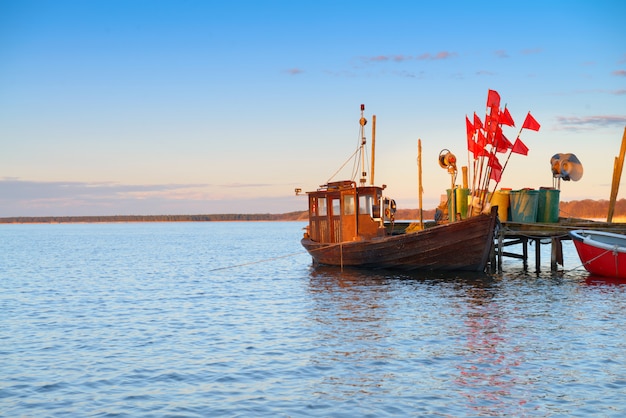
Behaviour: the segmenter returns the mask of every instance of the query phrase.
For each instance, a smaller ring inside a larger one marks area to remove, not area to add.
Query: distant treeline
[[[0,218],[0,223],[97,223],[118,222],[122,223],[141,222],[207,222],[212,221],[216,222],[225,221],[282,221],[306,219],[306,212],[298,212],[300,211],[281,214],[217,214],[195,215],[125,215],[103,216],[69,216],[29,217],[12,217]]]
[[[118,222],[193,222],[256,221],[307,221],[307,211],[297,211],[280,214],[217,214],[195,215],[127,215],[105,216],[90,216],[10,217],[0,218],[0,224],[29,223],[95,223]],[[594,219],[607,217],[609,201],[605,200],[588,200],[560,202],[560,217]],[[419,220],[419,209],[399,209],[394,217],[398,220]],[[616,202],[614,213],[614,217],[626,217],[626,199],[621,199]],[[434,219],[435,209],[423,210],[422,215],[423,219]]]
[[[602,218],[606,218],[608,214],[609,202],[608,200],[592,200],[589,199],[585,200],[565,202],[560,202],[560,217],[582,218],[589,219]],[[621,199],[616,201],[614,209],[614,217],[626,217],[626,199]]]

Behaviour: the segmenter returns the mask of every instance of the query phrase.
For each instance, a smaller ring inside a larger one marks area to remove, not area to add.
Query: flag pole
[[[488,162],[487,166],[484,169],[484,177],[482,181],[480,193],[479,208],[483,211],[487,196],[491,173],[491,169],[490,164],[492,160],[496,153],[497,148],[495,142],[495,131],[492,136],[491,150],[487,156]],[[491,107],[491,110],[489,117],[489,131],[492,131],[491,126],[494,121],[491,115],[493,112],[493,107]],[[490,109],[488,105],[486,109]],[[488,137],[490,132],[487,132]],[[499,111],[499,105],[498,108]],[[497,121],[496,124],[497,127]]]
[[[510,158],[511,157],[513,148],[511,148],[509,149],[509,153],[508,155],[504,165],[503,166],[501,171],[501,175],[503,175],[506,167]],[[516,143],[518,139],[519,140],[523,128],[520,128],[520,129],[516,138]],[[498,180],[495,185],[494,188],[494,193],[496,189],[500,182],[500,180]],[[491,202],[491,198],[489,201]],[[492,196],[493,198],[493,193]]]

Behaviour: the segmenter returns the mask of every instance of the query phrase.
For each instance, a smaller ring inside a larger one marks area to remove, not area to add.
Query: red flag
[[[474,111],[474,127],[476,130],[483,129],[483,124],[481,120],[476,114]]]
[[[540,129],[540,125],[533,117],[530,113],[530,111],[529,111],[523,124],[522,129],[528,129],[532,130],[537,131]]]
[[[525,144],[518,138],[517,138],[511,149],[511,153],[516,153],[524,155],[527,155],[529,150]]]
[[[501,180],[502,171],[502,167],[498,160],[496,156],[492,154],[492,155],[489,156],[489,160],[488,165],[490,168],[490,179],[492,179],[498,182]]]
[[[469,143],[472,139],[474,135],[475,131],[475,129],[474,127],[467,116],[466,117],[466,128],[467,132],[468,148],[469,150]]]
[[[488,143],[493,144],[495,140],[496,130],[497,132],[498,126],[500,113],[498,108],[492,108],[490,114],[485,116],[485,129]]]
[[[473,154],[475,159],[477,158],[478,145],[473,139],[469,138],[467,143],[468,145],[468,151],[472,153]]]
[[[492,179],[499,183],[501,179],[502,173],[502,169],[500,168],[491,168],[490,173],[490,179]]]
[[[500,105],[500,96],[497,91],[493,90],[489,90],[488,93],[487,103],[487,107],[495,108],[498,109]]]
[[[502,169],[502,167],[496,155],[495,154],[491,154],[489,157],[488,166],[492,168],[497,168]]]
[[[494,147],[496,148],[496,152],[500,152],[502,153],[506,152],[509,148],[512,148],[513,144],[505,137],[500,126],[498,126],[494,138]]]
[[[478,156],[485,157],[492,155],[483,147],[478,150]]]
[[[487,143],[487,139],[483,133],[482,131],[478,131],[478,135],[477,142],[480,146],[484,148],[485,147]]]
[[[471,148],[468,149],[473,153],[474,159],[476,159],[482,156],[484,157],[490,155],[490,153],[484,149],[485,148],[478,143],[472,140],[470,145],[468,142],[468,146],[469,148],[471,144]]]
[[[515,126],[513,119],[508,110],[509,109],[505,107],[503,112],[500,116],[500,123],[507,126]]]

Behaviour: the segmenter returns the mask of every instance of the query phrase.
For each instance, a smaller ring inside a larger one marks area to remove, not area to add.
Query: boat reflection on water
[[[316,395],[330,403],[378,393],[388,385],[384,382],[395,379],[395,372],[384,366],[398,357],[399,353],[388,338],[395,332],[391,327],[389,306],[393,304],[392,296],[389,291],[388,278],[383,274],[370,273],[362,270],[320,266],[311,270],[309,285],[312,303],[309,315],[317,346],[310,360],[311,373],[319,374],[319,381],[315,388]]]
[[[504,415],[518,416],[527,401],[523,394],[518,393],[520,384],[524,385],[529,383],[520,370],[524,360],[523,349],[510,337],[516,333],[508,328],[508,314],[501,308],[493,288],[484,288],[476,287],[467,290],[466,304],[459,306],[460,314],[465,316],[464,329],[459,331],[465,343],[458,349],[459,361],[457,366],[458,374],[454,382],[458,388],[458,392],[466,397],[469,406],[479,415],[495,416]],[[511,403],[511,398],[517,399],[517,403]]]
[[[462,284],[478,287],[490,287],[498,280],[497,276],[484,272],[462,271],[408,271],[392,269],[364,269],[359,267],[319,265],[310,265],[310,283],[322,281],[334,281],[338,286],[351,285],[352,281],[363,280],[368,284],[392,283],[401,286],[409,286],[421,283],[434,285],[441,284],[456,286]],[[354,287],[362,284],[353,283]]]
[[[589,274],[584,281],[587,285],[600,286],[613,286],[626,285],[626,278],[617,278],[600,276],[592,274]]]
[[[375,271],[319,266],[310,270],[309,291],[312,297],[310,316],[314,322],[320,347],[312,357],[313,366],[321,372],[318,394],[336,399],[349,399],[366,394],[385,394],[386,387],[406,387],[405,395],[423,399],[425,394],[432,393],[422,409],[410,413],[466,413],[469,409],[477,414],[516,414],[525,403],[519,390],[521,377],[515,369],[524,362],[523,352],[509,336],[515,334],[507,326],[507,315],[498,302],[498,277],[475,273],[450,273],[446,276],[435,273],[410,273],[379,270]],[[452,386],[455,394],[452,400],[449,395]],[[519,401],[511,405],[511,396]]]

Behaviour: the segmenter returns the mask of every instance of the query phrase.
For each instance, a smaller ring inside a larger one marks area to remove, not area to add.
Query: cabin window
[[[373,217],[373,209],[374,199],[372,195],[362,195],[360,196],[359,197],[359,213],[362,214],[368,214]]]
[[[327,214],[327,203],[326,198],[322,197],[320,198],[318,198],[318,210],[317,215],[320,216],[326,216]]]
[[[340,209],[340,199],[338,198],[333,198],[331,199],[332,203],[332,216],[338,216],[341,214]]]
[[[343,196],[344,202],[344,215],[354,215],[355,213],[355,199],[354,195],[345,195]]]

